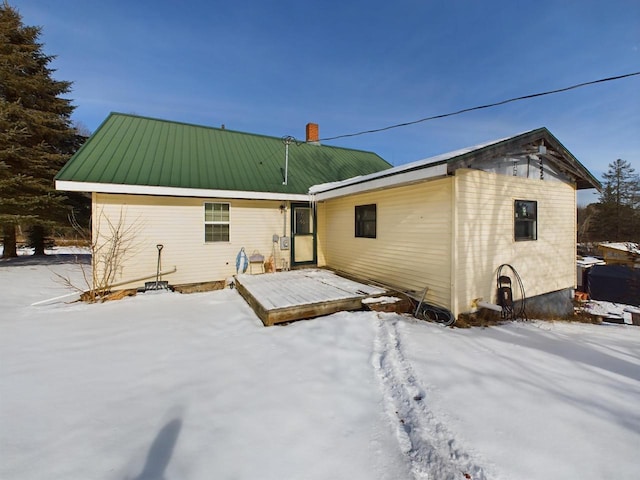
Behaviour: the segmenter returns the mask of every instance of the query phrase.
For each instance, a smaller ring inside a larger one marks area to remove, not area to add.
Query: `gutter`
[[[55,183],[56,190],[86,192],[121,194],[161,196],[217,198],[232,199],[264,200],[287,201],[309,201],[309,194],[295,194],[268,192],[207,189],[199,189],[180,187],[175,187],[140,185],[130,185],[92,182],[78,182],[72,181],[56,180]]]
[[[380,172],[335,183],[313,186],[309,190],[310,195],[314,197],[315,201],[320,201],[363,192],[384,188],[393,187],[439,177],[443,177],[447,175],[447,162],[428,166],[422,166],[399,172]]]

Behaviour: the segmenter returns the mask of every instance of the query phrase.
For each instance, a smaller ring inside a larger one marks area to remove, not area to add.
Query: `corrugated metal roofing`
[[[61,170],[56,177],[58,181],[242,191],[306,194],[311,185],[341,180],[390,168],[389,164],[375,153],[323,145],[291,143],[289,147],[288,185],[283,185],[285,161],[285,146],[280,138],[117,113],[112,113]]]

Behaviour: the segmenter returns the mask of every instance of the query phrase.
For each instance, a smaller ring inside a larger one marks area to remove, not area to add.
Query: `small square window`
[[[355,236],[365,238],[376,238],[376,220],[377,222],[376,204],[368,204],[370,205],[355,206]]]
[[[205,242],[229,242],[229,225],[205,224]]]
[[[519,200],[515,200],[514,209],[514,237],[516,241],[537,240],[537,201]]]
[[[229,242],[229,236],[230,224],[229,203],[204,203],[205,211],[204,219],[205,235],[205,243],[216,242]]]

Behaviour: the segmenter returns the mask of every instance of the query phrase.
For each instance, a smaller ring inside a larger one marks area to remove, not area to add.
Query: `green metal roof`
[[[343,148],[303,143],[290,143],[289,149],[287,185],[283,185],[285,161],[285,145],[281,138],[246,133],[117,113],[112,113],[60,171],[56,177],[57,181],[240,191],[305,194],[312,185],[341,180],[390,168],[390,164],[374,153]]]

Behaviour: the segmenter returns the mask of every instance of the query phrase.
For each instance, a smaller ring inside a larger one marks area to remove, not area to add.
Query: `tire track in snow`
[[[397,318],[379,315],[374,344],[372,363],[380,380],[387,412],[396,429],[397,437],[403,452],[410,459],[411,469],[416,480],[430,479],[445,480],[467,479],[486,480],[486,476],[482,468],[474,463],[473,459],[458,445],[452,433],[434,417],[427,404],[424,391],[417,380],[409,362],[404,358],[397,330]]]

